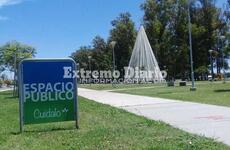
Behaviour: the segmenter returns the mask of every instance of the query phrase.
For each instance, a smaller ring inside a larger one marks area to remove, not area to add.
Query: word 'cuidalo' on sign
[[[69,121],[76,120],[76,126],[78,126],[77,93],[77,81],[76,77],[70,78],[65,78],[65,69],[66,67],[70,68],[74,71],[76,71],[76,66],[75,62],[71,59],[24,59],[20,64],[19,70],[20,98],[20,127],[21,131],[24,124],[33,124],[54,122]]]

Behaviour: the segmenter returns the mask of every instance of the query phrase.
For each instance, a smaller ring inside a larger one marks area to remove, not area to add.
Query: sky
[[[122,12],[130,12],[132,16],[132,20],[135,22],[135,26],[138,30],[142,21],[143,13],[140,9],[140,5],[146,0],[0,0],[0,45],[2,45],[9,41],[15,40],[32,46],[37,49],[36,58],[57,58],[68,57],[73,52],[81,46],[91,45],[92,39],[98,35],[106,39],[109,35],[109,31],[112,27],[110,22],[117,17]],[[217,6],[222,7],[226,0],[217,0]]]

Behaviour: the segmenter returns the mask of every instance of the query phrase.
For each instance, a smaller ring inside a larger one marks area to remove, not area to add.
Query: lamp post
[[[190,47],[189,45],[190,53],[190,58],[191,72],[192,86],[190,89],[192,91],[196,91],[195,83],[194,78],[194,74],[193,63],[193,59],[192,44],[192,30],[191,32],[192,28],[191,23],[190,8],[190,0],[188,0],[188,9],[187,7],[188,15],[188,21],[189,35],[189,43]]]
[[[91,71],[91,62],[92,56],[89,55],[88,58],[89,63],[90,75],[90,87],[91,85],[91,76],[92,72]]]
[[[80,64],[78,62],[76,65],[76,69],[79,70],[80,70]],[[80,77],[77,76],[77,83],[80,83]]]
[[[113,67],[112,76],[113,76],[115,69],[115,54],[114,49],[117,42],[115,41],[113,41],[110,43],[112,47],[113,61]],[[112,86],[114,86],[113,81],[112,82]]]
[[[16,81],[16,77],[17,71],[16,72],[17,68],[17,54],[15,51],[14,58],[14,83],[13,92],[13,96],[16,96],[16,83],[17,85]]]
[[[19,95],[18,80],[18,63],[25,58],[21,55],[21,51],[20,50],[16,50],[14,54],[14,59],[13,57],[14,61],[14,83],[13,92],[13,96],[18,96]]]
[[[214,76],[213,63],[213,58],[212,53],[213,55],[214,50],[209,49],[211,50],[209,50],[210,58],[211,69],[212,81],[214,80]]]
[[[224,65],[225,67],[224,51],[224,42],[223,41],[225,40],[225,36],[220,36],[221,41],[222,55],[222,59],[223,65],[222,63],[223,67],[222,65],[224,79],[223,82],[224,83],[226,83],[226,79],[225,70]]]

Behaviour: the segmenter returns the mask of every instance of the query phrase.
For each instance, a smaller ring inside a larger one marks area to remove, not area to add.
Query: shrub
[[[3,83],[2,79],[1,81],[0,79],[0,89],[2,87]]]
[[[8,86],[12,85],[13,82],[10,80],[5,80],[4,83]]]

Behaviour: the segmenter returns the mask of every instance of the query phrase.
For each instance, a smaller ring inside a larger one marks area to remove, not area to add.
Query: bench
[[[179,86],[186,86],[187,84],[187,82],[185,81],[180,81],[179,84]]]

